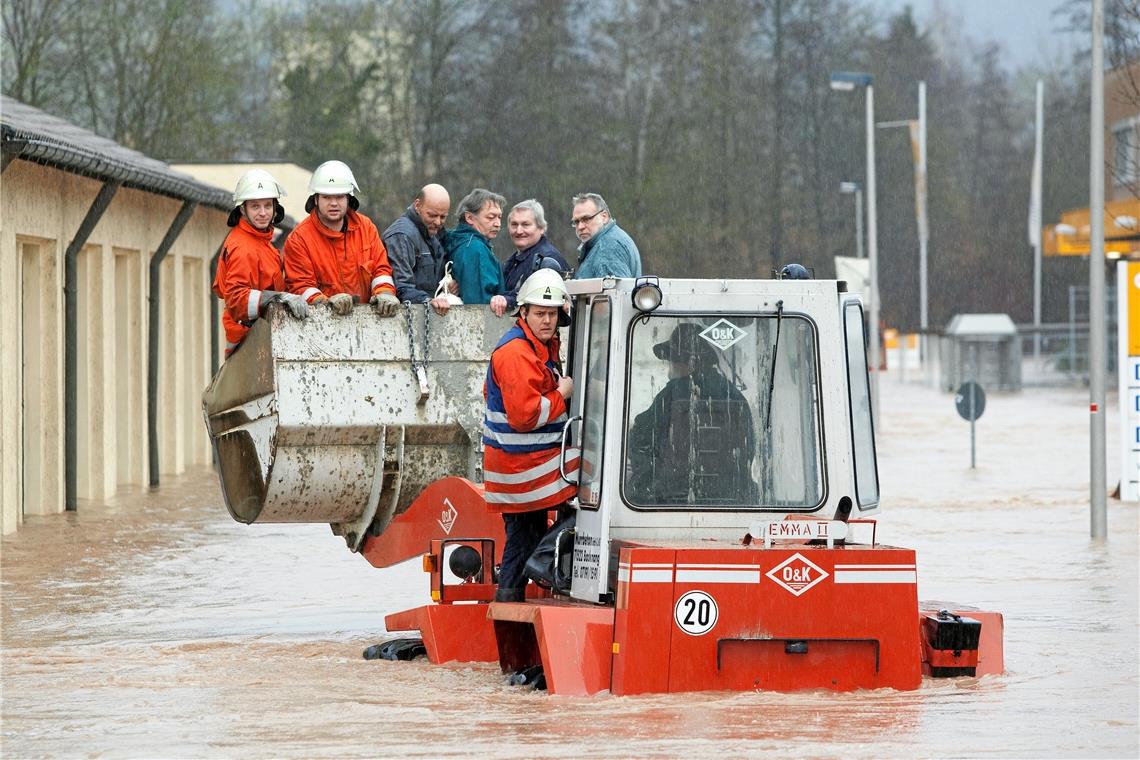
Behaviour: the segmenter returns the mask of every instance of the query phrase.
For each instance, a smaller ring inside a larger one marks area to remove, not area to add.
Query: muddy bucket
[[[295,320],[273,305],[265,318],[257,321],[235,353],[222,366],[203,395],[204,411],[227,508],[234,519],[244,523],[273,522],[329,523],[355,549],[368,531],[378,535],[428,484],[441,477],[459,475],[478,480],[483,409],[482,390],[489,354],[512,321],[493,317],[485,307],[455,307],[443,318],[424,306],[406,308],[393,318],[380,318],[367,306],[357,306],[352,315],[339,317],[318,305],[307,320]]]

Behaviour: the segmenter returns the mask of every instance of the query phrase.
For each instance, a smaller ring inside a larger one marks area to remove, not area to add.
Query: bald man
[[[444,272],[445,247],[443,243],[444,225],[450,209],[450,195],[441,184],[428,184],[422,188],[408,208],[381,235],[392,267],[398,297],[402,302],[429,303],[440,316],[447,312],[449,305],[445,298],[433,298]]]

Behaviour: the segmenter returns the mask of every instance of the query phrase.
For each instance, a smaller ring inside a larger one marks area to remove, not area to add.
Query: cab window
[[[582,444],[578,493],[579,505],[595,509],[599,502],[602,480],[602,460],[605,426],[605,407],[608,378],[611,308],[608,298],[600,297],[593,300],[589,312],[588,332],[585,359],[586,375],[585,379],[582,428]]]
[[[850,303],[845,306],[844,315],[852,438],[855,469],[855,479],[857,502],[861,510],[878,505],[879,499],[874,433],[868,377],[863,311],[858,303]]]
[[[635,319],[630,329],[630,361],[624,436],[623,496],[633,509],[725,509],[811,511],[822,503],[824,491],[816,337],[812,322],[802,316],[746,315],[695,317],[656,314]]]

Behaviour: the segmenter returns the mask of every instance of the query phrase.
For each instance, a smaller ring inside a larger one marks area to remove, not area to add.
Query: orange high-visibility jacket
[[[315,209],[289,234],[284,247],[284,265],[287,286],[290,292],[301,295],[309,303],[321,295],[328,296],[344,293],[357,296],[362,303],[367,303],[371,296],[381,292],[396,293],[386,250],[372,221],[365,216],[354,211],[348,211],[344,231],[333,231],[322,225]]]
[[[280,253],[271,243],[274,232],[272,227],[263,232],[257,230],[242,216],[226,237],[213,284],[214,293],[226,303],[222,318],[226,339],[225,356],[229,356],[244,337],[252,324],[258,317],[262,290],[285,291],[285,280]]]
[[[547,344],[539,342],[522,318],[507,332],[491,356],[484,391],[487,407],[483,431],[484,453],[484,495],[488,510],[500,512],[523,512],[550,508],[562,503],[575,494],[576,486],[563,479],[559,470],[561,431],[567,415],[567,403],[558,391],[557,367],[559,344],[557,335]],[[572,449],[567,455],[567,475],[578,469],[578,452]]]

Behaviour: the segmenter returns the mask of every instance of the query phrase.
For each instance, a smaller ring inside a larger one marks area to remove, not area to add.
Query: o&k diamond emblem
[[[800,554],[796,553],[765,574],[778,585],[786,589],[796,596],[801,595],[830,575]]]
[[[727,320],[722,318],[699,334],[701,338],[723,351],[746,337],[747,333]]]

